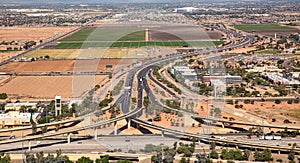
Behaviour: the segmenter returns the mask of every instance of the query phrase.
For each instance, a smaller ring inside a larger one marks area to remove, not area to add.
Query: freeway
[[[163,127],[148,123],[138,119],[132,119],[132,121],[139,125],[164,132],[166,132],[179,135],[190,137],[192,137],[207,141],[212,141],[221,143],[225,143],[238,145],[242,145],[245,147],[250,147],[266,149],[270,149],[284,151],[289,151],[293,149],[296,152],[300,152],[300,149],[298,148],[293,148],[290,146],[281,146],[273,145],[261,144],[250,142],[241,141],[227,140],[214,138],[204,135],[200,135],[186,132],[172,129]]]
[[[7,63],[16,59],[20,57],[29,53],[30,52],[37,50],[42,47],[52,42],[64,37],[82,29],[82,27],[78,27],[80,28],[77,28],[71,31],[66,33],[53,38],[37,45],[31,48],[30,48],[23,52],[6,60],[1,62],[0,61],[0,66],[7,64]]]
[[[226,123],[233,124],[235,124],[249,126],[263,127],[272,128],[285,129],[296,130],[300,130],[300,127],[292,126],[287,126],[273,125],[259,124],[255,123],[251,123],[240,121],[233,121],[217,118],[210,117],[196,116],[192,116],[192,118],[198,121],[201,121],[201,119],[214,121]]]
[[[144,65],[138,66],[133,69],[129,71],[125,83],[125,90],[123,94],[119,98],[117,101],[122,101],[122,109],[123,115],[115,118],[97,123],[71,129],[67,130],[59,131],[55,133],[48,133],[40,135],[30,136],[26,136],[26,137],[9,140],[0,141],[0,144],[5,144],[23,141],[27,141],[54,136],[65,134],[68,134],[74,132],[97,127],[131,117],[136,116],[137,113],[141,114],[142,107],[143,93],[143,88],[149,94],[151,99],[153,99],[154,94],[151,94],[149,86],[144,88],[144,84],[148,81],[144,78],[146,74],[153,66],[161,63],[168,62],[187,57],[191,57],[196,56],[201,54],[197,53],[191,53],[193,54],[181,55],[172,55],[165,58],[159,58],[151,61]],[[138,105],[136,109],[129,111],[130,105],[130,99],[132,91],[132,86],[134,75],[140,70],[137,76],[138,78]],[[243,36],[245,40],[237,45],[232,45],[235,47],[233,48],[243,46],[247,44],[251,44],[253,39],[247,36]],[[214,52],[214,50],[206,51],[206,54],[209,54],[210,52]],[[228,49],[234,47],[226,47],[222,49]],[[34,48],[38,48],[41,46],[37,46]],[[119,100],[124,97],[124,100]],[[215,56],[211,56],[212,59]],[[6,60],[9,61],[11,60]],[[154,99],[155,101],[155,96]]]
[[[68,134],[78,131],[80,131],[92,128],[96,128],[103,125],[119,121],[133,116],[134,115],[139,113],[143,109],[139,108],[137,108],[132,111],[128,113],[118,117],[108,120],[93,124],[75,128],[67,130],[60,131],[53,133],[47,133],[39,135],[29,136],[28,136],[21,138],[12,139],[0,141],[0,145],[3,144],[15,143],[17,142],[34,140],[44,138],[51,137],[59,135]]]
[[[55,126],[64,124],[69,123],[78,122],[84,120],[84,118],[82,117],[77,117],[79,118],[65,120],[61,121],[54,122],[50,123],[40,124],[36,125],[36,128],[39,128],[51,126]],[[32,129],[32,126],[26,126],[24,127],[11,128],[5,129],[0,129],[0,133],[11,132],[15,131],[19,131],[23,130]]]
[[[151,73],[148,73],[148,75],[150,79],[151,80],[160,87],[173,97],[173,98],[178,99],[180,98],[172,91],[162,84],[160,83],[162,82],[157,81],[152,75]]]

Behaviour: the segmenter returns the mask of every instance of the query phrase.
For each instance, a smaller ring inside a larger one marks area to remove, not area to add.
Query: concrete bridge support
[[[67,137],[67,141],[69,145],[71,142],[71,133],[68,133]]]
[[[117,122],[118,121],[114,122],[114,135],[117,135],[118,134],[117,129],[118,129],[117,126]]]
[[[58,131],[60,127],[59,123],[58,125],[55,126],[55,131]]]
[[[98,128],[96,126],[94,129],[94,139],[97,140],[98,138]]]
[[[127,121],[127,128],[130,129],[131,127],[131,118],[128,118]]]
[[[28,151],[31,151],[31,141],[28,141]]]
[[[161,136],[164,137],[164,131],[161,131]]]

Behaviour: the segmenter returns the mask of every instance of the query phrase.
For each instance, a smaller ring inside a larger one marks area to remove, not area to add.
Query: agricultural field
[[[48,98],[53,98],[57,95],[60,95],[65,98],[79,97],[85,92],[89,90],[92,86],[101,82],[108,76],[97,76],[92,78],[91,76],[81,76],[81,79],[75,79],[71,76],[38,76],[40,77],[34,76],[21,76],[15,77],[10,81],[2,86],[0,86],[0,92],[5,92],[11,97],[15,97],[20,96],[22,97],[43,99]],[[73,88],[74,83],[78,83],[74,85],[89,85],[85,88],[82,87],[78,88]]]
[[[76,28],[77,27],[1,27],[0,30],[0,41],[22,41],[20,42],[29,41],[34,41],[38,42],[41,40],[45,40],[45,39],[53,37],[53,36],[62,34],[70,31]]]
[[[132,60],[122,59],[102,59],[98,60],[42,60],[30,62],[11,62],[0,67],[0,72],[17,73],[23,73],[54,72],[73,72],[75,68],[73,67],[76,67],[76,71],[96,71],[113,71],[116,66],[125,66],[132,63],[133,62]],[[106,65],[112,65],[113,67],[112,69],[108,69],[107,70]]]
[[[74,42],[72,41],[79,42],[83,42],[88,41],[86,42],[96,41],[94,42],[101,41],[144,41],[145,39],[145,30],[143,29],[132,28],[126,29],[113,29],[93,28],[85,28],[67,37],[60,40],[58,41],[61,42]]]
[[[278,39],[280,36],[284,37],[288,36],[291,34],[295,33],[300,32],[300,30],[298,29],[286,26],[282,26],[278,24],[241,24],[239,25],[235,25],[235,28],[241,30],[245,31],[250,33],[254,31],[257,34],[264,36],[272,37],[274,38],[276,33]]]
[[[296,29],[286,26],[282,26],[278,24],[238,24],[240,25],[235,25],[234,27],[239,30],[247,31],[252,30],[258,31],[263,30],[294,30]]]
[[[80,52],[78,49],[41,49],[34,51],[30,53],[23,57],[30,58],[42,58],[48,55],[51,58],[77,58]]]
[[[117,47],[121,48],[124,47],[135,48],[149,46],[157,46],[176,47],[203,47],[218,46],[222,44],[224,42],[220,41],[186,41],[188,42],[182,41],[151,41],[147,42],[143,41],[138,42],[134,41],[133,42],[125,41],[119,41],[115,42],[83,42],[79,43],[79,42],[74,43],[66,42],[61,42],[53,48],[58,49],[78,49],[82,48],[83,49],[87,48],[102,47]]]
[[[197,47],[202,46],[218,46],[224,42],[218,41],[222,36],[220,33],[211,31],[205,31],[193,26],[177,26],[164,26],[152,27],[146,31],[146,28],[131,27],[127,27],[121,28],[116,26],[109,28],[105,26],[97,28],[86,28],[79,31],[69,36],[58,41],[57,44],[52,48],[57,49],[80,49],[100,47],[118,47],[116,48],[124,47],[135,48],[147,46],[163,46],[172,47],[195,46]],[[211,41],[210,36],[218,39]]]
[[[42,58],[46,56],[55,59],[64,59],[87,58],[138,58],[151,57],[156,54],[156,49],[159,54],[162,48],[169,52],[177,48],[186,47],[210,47],[222,45],[224,41],[218,41],[223,37],[221,33],[214,31],[206,31],[196,26],[178,25],[159,25],[150,27],[133,24],[127,24],[123,25],[115,24],[105,24],[98,28],[85,28],[80,30],[69,36],[57,41],[57,43],[51,46],[44,47],[44,48],[30,53],[25,56],[27,58]],[[149,52],[150,47],[152,50]],[[212,37],[216,40],[210,38]]]
[[[48,56],[52,59],[68,59],[87,58],[140,58],[149,57],[145,55],[149,53],[146,47],[136,48],[131,48],[127,47],[121,48],[113,48],[103,47],[101,48],[97,47],[99,48],[81,49],[41,49],[37,51],[32,52],[25,56],[27,58],[39,58],[43,57]],[[162,49],[164,48],[159,48],[157,46],[154,50]],[[155,53],[154,53],[150,55],[152,56],[157,54]],[[173,49],[167,48],[171,51]],[[160,53],[164,54],[163,52]]]

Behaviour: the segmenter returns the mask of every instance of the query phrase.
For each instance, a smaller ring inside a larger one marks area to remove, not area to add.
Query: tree
[[[174,158],[176,153],[174,149],[170,149],[168,148],[164,150],[164,156],[163,163],[173,163],[173,162],[175,158]]]
[[[155,163],[162,163],[163,159],[162,161],[162,153],[160,152],[158,152],[157,155],[153,155],[151,158],[151,161]]]
[[[247,149],[244,151],[244,155],[243,155],[245,160],[249,160],[250,154],[251,156],[251,151]]]
[[[282,122],[286,124],[287,123],[291,123],[290,120],[286,119]]]
[[[192,153],[189,149],[185,148],[184,151],[184,157],[191,157],[192,155]]]
[[[218,153],[214,150],[213,149],[210,153],[210,158],[214,159],[218,159]]]
[[[0,99],[6,99],[8,97],[6,93],[0,93]]]
[[[32,163],[37,162],[37,160],[34,155],[29,153],[25,153],[25,162]]]
[[[269,149],[264,149],[264,150],[260,152],[261,151],[255,151],[254,154],[255,161],[271,161],[273,160],[271,152]]]
[[[295,152],[294,151],[290,151],[289,155],[288,153],[288,159],[292,162],[296,162],[294,161],[295,159]]]
[[[281,100],[280,99],[276,99],[275,102],[275,104],[280,104],[281,102]]]
[[[88,157],[83,156],[77,160],[76,163],[92,163],[95,162]]]
[[[177,141],[173,143],[173,149],[176,150],[177,148],[177,144],[178,142]]]
[[[214,150],[216,147],[216,142],[211,142],[210,147],[210,149]]]
[[[131,98],[133,103],[136,103],[137,101],[136,97],[133,97]]]
[[[189,163],[190,161],[191,160],[184,158],[186,157],[182,157],[180,161],[180,163]]]
[[[197,163],[205,163],[207,159],[206,156],[206,154],[197,154],[196,157],[197,159]]]
[[[0,163],[10,163],[11,161],[9,154],[4,155],[4,153],[1,153],[0,156]]]
[[[98,90],[100,87],[100,85],[98,84],[96,85],[95,86],[95,90]]]

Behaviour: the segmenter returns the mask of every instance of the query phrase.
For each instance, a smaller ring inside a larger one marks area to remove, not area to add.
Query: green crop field
[[[84,28],[86,29],[82,29],[75,33],[60,40],[58,41],[61,42],[71,42],[73,41],[80,42],[88,41],[86,42],[93,41],[144,41],[145,39],[145,30],[143,29],[111,29],[93,28]]]
[[[191,41],[187,42],[181,41],[151,41],[147,42],[143,41],[132,41],[134,42],[128,41],[106,42],[104,41],[98,42],[94,41],[96,42],[62,42],[53,47],[56,49],[83,49],[97,47],[138,47],[153,46],[157,46],[176,47],[207,47],[218,46],[224,43],[222,42],[224,41]]]
[[[239,25],[235,25],[234,27],[239,30],[249,31],[250,30],[254,30],[258,31],[261,30],[295,30],[295,29],[290,27],[284,26],[282,26],[278,24],[241,24]]]
[[[269,49],[271,50],[265,50],[257,52],[255,53],[260,54],[276,54],[280,52],[279,50],[275,50]]]
[[[117,40],[120,41],[141,41],[145,40],[145,34],[146,36],[145,31],[146,30],[143,30],[139,31],[133,32],[124,36]]]

